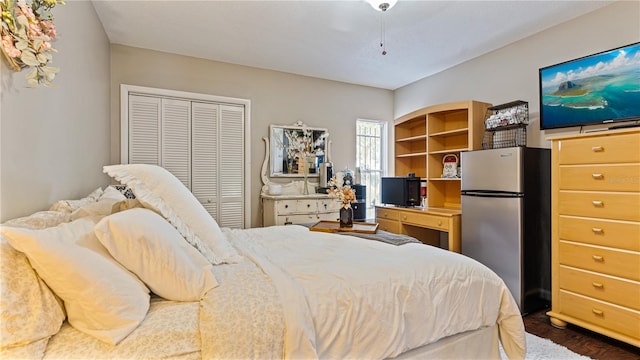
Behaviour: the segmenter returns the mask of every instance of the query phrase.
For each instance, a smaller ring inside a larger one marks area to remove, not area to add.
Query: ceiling
[[[504,46],[563,22],[605,6],[613,1],[417,1],[401,0],[391,9],[384,13],[375,10],[363,0],[322,1],[177,1],[155,0],[136,1],[92,0],[97,13],[111,43],[132,46],[237,64],[393,90]],[[384,20],[387,55],[383,55],[380,46],[381,20]]]

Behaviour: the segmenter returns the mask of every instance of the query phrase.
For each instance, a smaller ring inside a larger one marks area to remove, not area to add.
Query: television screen
[[[618,121],[640,120],[640,42],[622,47],[539,69],[540,109],[540,129],[546,129],[599,124]]]

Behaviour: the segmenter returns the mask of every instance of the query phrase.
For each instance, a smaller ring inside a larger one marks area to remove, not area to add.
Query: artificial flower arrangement
[[[330,189],[328,191],[329,196],[337,198],[341,201],[341,207],[345,209],[351,208],[351,203],[355,201],[356,197],[355,192],[350,185],[339,185],[337,180],[335,176],[330,179],[329,184]]]
[[[60,0],[0,0],[0,7],[2,20],[1,35],[2,52],[10,67],[16,72],[33,66],[33,70],[26,74],[26,78],[29,85],[35,87],[39,85],[50,86],[58,70],[54,67],[48,66],[52,59],[52,54],[57,51],[52,47],[51,43],[56,40],[57,35],[51,11],[58,4],[65,4]]]

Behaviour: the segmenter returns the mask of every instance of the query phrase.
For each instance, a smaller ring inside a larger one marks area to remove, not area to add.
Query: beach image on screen
[[[640,43],[549,67],[540,70],[541,90],[541,111],[545,128],[568,126],[623,119],[640,117]]]

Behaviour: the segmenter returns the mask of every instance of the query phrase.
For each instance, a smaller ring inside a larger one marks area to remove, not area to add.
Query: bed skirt
[[[426,345],[403,353],[392,359],[500,359],[498,326],[494,325],[489,327],[484,327],[480,329],[450,336],[431,344]]]

